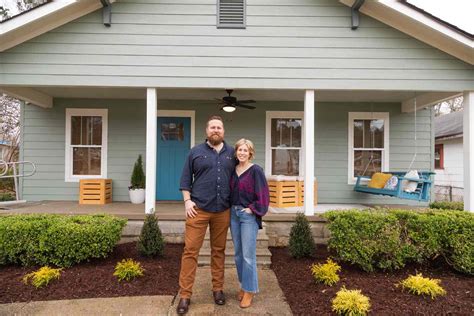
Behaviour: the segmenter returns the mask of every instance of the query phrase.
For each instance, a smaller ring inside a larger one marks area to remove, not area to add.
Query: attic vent
[[[217,24],[217,28],[245,28],[245,12],[246,14],[245,5],[245,0],[218,0],[217,5],[218,3],[217,13],[218,11]]]

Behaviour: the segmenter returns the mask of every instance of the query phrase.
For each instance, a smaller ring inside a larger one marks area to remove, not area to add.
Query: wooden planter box
[[[270,206],[277,207],[291,207],[298,206],[298,181],[268,181],[268,183],[270,194]]]
[[[110,203],[112,202],[112,179],[80,179],[80,191],[79,204],[93,204],[100,205]]]
[[[299,181],[298,184],[298,206],[304,206],[304,181]],[[317,182],[315,179],[314,184],[314,205],[317,205],[318,196],[317,195]]]

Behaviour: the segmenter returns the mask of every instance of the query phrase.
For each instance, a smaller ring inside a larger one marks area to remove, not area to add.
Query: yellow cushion
[[[369,188],[375,188],[380,189],[384,187],[386,183],[392,176],[392,174],[378,173],[374,173],[368,185]]]

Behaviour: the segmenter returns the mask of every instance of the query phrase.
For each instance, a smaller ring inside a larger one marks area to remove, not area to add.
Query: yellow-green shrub
[[[332,310],[339,315],[362,316],[367,314],[371,306],[369,298],[363,295],[360,290],[348,290],[344,287],[337,292],[335,297],[332,302]]]
[[[129,281],[134,278],[139,276],[143,276],[144,269],[142,268],[140,263],[135,261],[132,259],[124,259],[116,265],[114,274],[113,275],[117,277],[119,281],[120,281],[124,280]]]
[[[408,289],[409,292],[418,295],[429,295],[433,299],[439,295],[445,295],[446,291],[439,285],[441,281],[438,279],[432,279],[423,277],[421,273],[414,276],[412,275],[399,283],[404,288]]]
[[[28,284],[28,280],[31,278],[32,279],[31,284],[38,288],[48,285],[51,280],[55,279],[59,279],[62,269],[58,269],[52,268],[45,266],[36,271],[34,271],[24,276],[22,280],[26,284]]]
[[[341,267],[330,259],[329,258],[325,264],[313,264],[311,267],[312,274],[317,282],[321,282],[327,285],[331,286],[335,284],[339,281],[339,277],[337,273],[341,270]]]

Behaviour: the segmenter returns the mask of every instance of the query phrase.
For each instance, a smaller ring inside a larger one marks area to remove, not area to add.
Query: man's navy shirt
[[[219,153],[206,142],[195,146],[191,149],[184,166],[180,182],[180,190],[185,190],[191,192],[191,200],[196,203],[197,207],[209,212],[217,212],[227,210],[230,206],[230,178],[236,166],[236,160],[234,156],[234,149],[223,141],[223,146]]]

